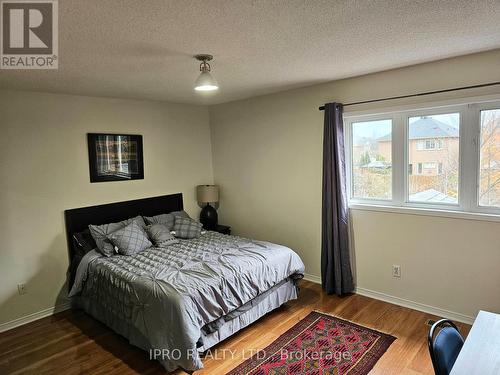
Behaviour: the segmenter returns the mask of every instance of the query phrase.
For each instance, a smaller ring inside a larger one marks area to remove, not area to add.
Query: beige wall
[[[318,111],[318,106],[329,101],[347,102],[440,89],[500,80],[500,50],[490,52],[467,56],[344,80],[286,92],[218,105],[210,108],[214,173],[215,182],[221,185],[220,222],[233,226],[235,233],[285,244],[297,250],[305,262],[308,275],[320,276],[321,180],[323,112]],[[500,273],[496,270],[500,262],[500,223],[389,213],[359,211],[353,211],[353,223],[358,287],[471,316],[475,315],[478,309],[488,309],[500,312]],[[500,92],[500,87],[487,89],[465,91],[434,96],[437,100]],[[398,280],[391,277],[391,264],[401,264],[403,277]],[[393,101],[391,105],[408,104],[431,100],[426,97],[403,101]],[[367,110],[377,105],[359,107]]]
[[[0,286],[0,324],[63,303],[65,276],[68,263],[63,215],[65,209],[179,192],[183,193],[186,210],[196,216],[199,210],[195,200],[195,185],[213,181],[208,110],[204,107],[163,103],[9,91],[0,91],[0,147],[2,151],[0,163]],[[124,182],[90,183],[89,178],[86,132],[110,132],[143,134],[145,174],[144,180]],[[19,283],[26,283],[28,294],[20,296],[16,290]]]

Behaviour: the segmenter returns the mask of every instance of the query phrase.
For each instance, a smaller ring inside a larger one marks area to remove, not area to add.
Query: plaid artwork
[[[189,218],[182,217],[180,216],[176,216],[175,219],[174,229],[176,237],[186,239],[191,239],[200,236],[202,228],[202,224],[195,221]]]
[[[134,222],[121,229],[110,234],[108,237],[112,243],[117,249],[120,254],[125,255],[132,255],[140,252],[152,246],[152,244],[147,237],[143,229],[139,225]]]
[[[97,135],[96,140],[97,174],[100,175],[121,175],[126,176],[138,173],[138,152],[137,141],[133,141],[130,136],[124,135]]]

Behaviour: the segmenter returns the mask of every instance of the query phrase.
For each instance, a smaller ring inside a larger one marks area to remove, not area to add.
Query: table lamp
[[[200,221],[205,229],[214,230],[217,226],[218,219],[218,215],[216,209],[209,203],[217,203],[219,200],[219,189],[218,185],[197,185],[197,201],[204,205],[200,213]]]

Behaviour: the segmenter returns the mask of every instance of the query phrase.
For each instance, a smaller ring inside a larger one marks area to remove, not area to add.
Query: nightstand
[[[231,227],[229,226],[221,225],[217,225],[217,227],[213,230],[222,234],[230,235],[231,233]]]

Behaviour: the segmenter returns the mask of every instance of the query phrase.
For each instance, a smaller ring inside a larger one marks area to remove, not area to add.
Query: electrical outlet
[[[392,276],[396,278],[401,278],[401,266],[399,265],[393,265],[392,268]]]
[[[27,293],[26,286],[25,284],[18,284],[18,291],[19,295],[23,295]]]

